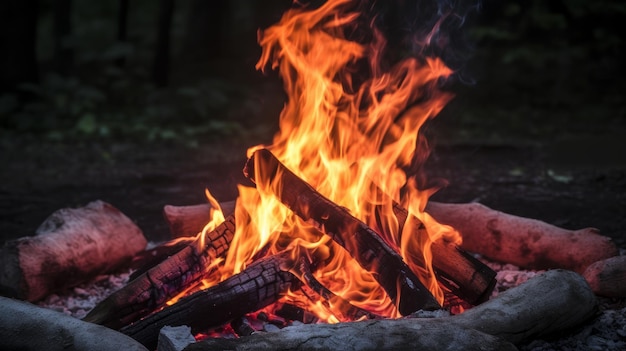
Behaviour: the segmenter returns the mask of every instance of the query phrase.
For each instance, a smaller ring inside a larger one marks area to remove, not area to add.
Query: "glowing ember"
[[[267,148],[291,170],[332,201],[349,210],[351,214],[384,235],[383,239],[400,253],[409,266],[441,304],[443,297],[431,267],[430,243],[441,236],[457,242],[461,239],[452,228],[436,223],[424,210],[428,198],[436,189],[417,190],[416,174],[409,175],[404,171],[415,158],[424,158],[428,151],[419,132],[425,121],[439,113],[452,96],[437,89],[438,82],[452,73],[438,57],[409,57],[386,70],[380,63],[387,43],[378,30],[372,27],[372,41],[363,43],[348,39],[347,34],[359,18],[354,2],[346,0],[331,0],[315,10],[293,9],[285,14],[279,23],[260,33],[259,38],[263,51],[256,68],[263,70],[268,66],[280,71],[288,98],[280,117],[280,129],[270,146],[256,146],[248,150],[248,157],[258,148]],[[360,267],[345,250],[315,228],[297,217],[261,184],[254,188],[240,186],[235,213],[237,231],[230,249],[217,274],[208,277],[205,286],[212,285],[240,271],[255,258],[288,249],[297,257],[304,254],[316,263],[315,278],[332,292],[356,306],[383,316],[398,317],[398,312],[391,300],[369,272]],[[400,203],[425,225],[430,238],[417,238],[411,235],[412,223],[406,223],[402,232],[393,211],[393,201]],[[341,321],[342,317],[333,313],[331,307],[311,300],[307,308],[324,321],[333,322]],[[290,292],[287,300],[302,303],[301,292]],[[362,80],[364,73],[352,75],[367,62],[369,79]],[[205,230],[224,220],[219,210]]]

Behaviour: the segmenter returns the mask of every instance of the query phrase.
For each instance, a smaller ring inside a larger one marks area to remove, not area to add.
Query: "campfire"
[[[131,265],[135,270],[129,282],[94,307],[83,320],[117,330],[153,350],[172,327],[189,326],[196,339],[205,339],[187,348],[193,350],[253,348],[264,349],[372,349],[417,347],[471,349],[513,349],[522,340],[567,329],[588,319],[596,309],[595,293],[623,297],[623,287],[615,287],[614,280],[626,267],[613,243],[594,229],[566,230],[542,222],[501,213],[478,204],[446,204],[427,201],[439,188],[430,185],[421,169],[430,151],[421,126],[440,112],[452,97],[440,84],[453,74],[441,58],[421,52],[389,64],[385,39],[373,20],[368,34],[354,39],[364,21],[353,1],[331,0],[316,8],[290,9],[277,24],[259,33],[259,41],[263,50],[257,69],[277,69],[283,80],[288,99],[280,116],[280,129],[270,144],[250,147],[243,171],[250,184],[238,186],[239,196],[234,202],[218,202],[207,189],[208,204],[165,207],[164,214],[176,239],[146,251],[142,233],[113,206],[99,202],[78,210],[59,212],[45,222],[38,237],[16,241],[3,249],[2,293],[35,302],[58,288],[72,286],[86,278]],[[557,268],[492,299],[497,273],[477,256],[539,270]],[[258,334],[258,323],[277,319],[282,326],[302,322],[276,333]],[[422,48],[437,38],[438,23],[420,39]],[[439,312],[451,316],[423,319]],[[75,269],[74,280],[61,279]]]

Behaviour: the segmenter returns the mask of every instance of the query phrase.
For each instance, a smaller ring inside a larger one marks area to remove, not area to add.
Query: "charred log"
[[[487,300],[496,284],[496,272],[469,254],[453,243],[447,242],[442,238],[433,242],[431,246],[432,256],[433,259],[432,264],[440,282],[457,296],[473,305],[481,303]],[[412,235],[416,237],[428,237],[426,229],[415,216],[409,215],[408,211],[394,202],[393,211],[400,225],[399,231],[400,233],[410,217],[412,224]]]
[[[244,170],[245,175],[259,186],[269,185],[269,190],[297,215],[306,221],[311,220],[336,242],[348,251],[363,268],[371,272],[380,285],[397,305],[399,312],[404,315],[411,313],[420,309],[435,309],[440,307],[438,303],[410,269],[399,254],[390,247],[380,236],[364,223],[348,213],[346,209],[340,207],[319,193],[312,187],[286,168],[269,150],[262,149],[256,151],[248,161]]]
[[[496,282],[495,277],[496,273],[487,266],[456,245],[442,240],[438,240],[431,245],[433,256],[433,266],[437,275],[437,279],[457,296],[470,304],[475,305],[484,301],[488,298]],[[209,220],[210,203],[188,206],[166,206],[164,210],[174,236],[188,236],[195,235]],[[393,209],[400,226],[400,233],[409,215],[406,209],[395,203]],[[419,220],[411,215],[414,226],[414,236],[427,238],[427,234],[424,227],[418,224]],[[228,202],[221,206],[225,213],[232,203]]]
[[[209,273],[217,268],[209,264],[225,254],[234,235],[235,216],[229,216],[226,220],[203,238],[198,239],[177,253],[133,280],[124,287],[108,297],[96,306],[83,320],[103,325],[116,329],[129,324],[157,309],[170,299],[185,289],[190,287],[204,275]],[[204,238],[204,247],[199,243]]]
[[[439,222],[453,226],[460,232],[463,238],[462,247],[468,251],[478,253],[486,257],[497,261],[510,263],[523,267],[537,269],[562,268],[582,273],[591,263],[618,255],[618,250],[610,238],[600,235],[597,229],[587,228],[573,231],[560,228],[538,220],[520,217],[496,211],[478,203],[464,204],[447,204],[430,202],[425,210]]]
[[[288,271],[293,265],[288,253],[283,253],[258,260],[239,273],[210,288],[202,290],[182,298],[174,304],[121,329],[120,331],[138,341],[150,349],[156,346],[159,330],[166,325],[172,326],[189,325],[194,333],[213,327],[217,327],[245,314],[256,311],[278,300],[295,283],[299,281]]]
[[[116,208],[102,201],[95,201],[81,208],[58,210],[43,222],[36,232],[36,236],[23,238],[8,242],[0,250],[0,294],[31,301],[35,301],[44,297],[53,291],[73,286],[91,279],[100,274],[111,272],[129,263],[134,255],[144,249],[147,243],[140,229],[127,217]]]

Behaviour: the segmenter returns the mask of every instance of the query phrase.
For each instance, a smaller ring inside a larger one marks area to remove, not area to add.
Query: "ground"
[[[169,234],[160,214],[165,204],[186,205],[205,202],[204,188],[208,188],[221,201],[233,200],[237,194],[236,185],[246,181],[241,172],[248,147],[270,139],[234,140],[222,138],[207,141],[194,148],[175,143],[87,140],[53,142],[31,135],[13,135],[1,141],[0,163],[3,167],[0,173],[0,241],[33,234],[38,225],[50,214],[58,208],[80,206],[97,199],[109,202],[120,209],[138,224],[150,240],[158,241],[167,239]],[[559,131],[530,136],[510,135],[500,126],[486,126],[489,131],[499,130],[504,137],[485,137],[478,133],[460,136],[454,130],[455,120],[454,112],[463,108],[463,101],[450,106],[429,129],[432,152],[426,168],[430,176],[448,179],[449,184],[433,196],[436,201],[453,202],[478,201],[490,207],[509,213],[538,219],[567,228],[597,227],[604,235],[611,236],[620,247],[626,248],[626,152],[626,123],[595,126],[591,129],[555,118],[544,123],[544,127]],[[553,127],[549,123],[563,123]]]

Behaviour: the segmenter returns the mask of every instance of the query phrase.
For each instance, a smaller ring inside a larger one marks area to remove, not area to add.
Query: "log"
[[[432,264],[439,281],[458,297],[471,304],[476,305],[487,300],[491,294],[497,282],[495,278],[496,272],[463,250],[455,244],[440,239],[433,242],[431,246],[432,256],[433,259]],[[409,214],[407,210],[394,202],[393,207],[393,211],[399,223],[399,231],[401,234],[405,224],[409,218]],[[410,217],[413,229],[411,235],[415,237],[427,237],[426,229],[419,221],[416,217],[411,215]]]
[[[475,305],[485,301],[490,295],[496,283],[496,272],[475,258],[455,244],[440,239],[434,242],[431,248],[433,255],[433,266],[439,281],[456,295],[470,304]],[[168,222],[173,223],[187,223],[183,229],[176,231],[179,237],[195,235],[209,220],[210,204],[199,204],[188,206],[168,206]],[[398,204],[394,204],[393,210],[400,225],[399,231],[402,232],[402,228],[408,217],[408,211]],[[416,233],[411,234],[420,237],[427,235],[423,226],[416,226]],[[420,221],[412,216],[413,221]],[[226,203],[222,208],[228,208]],[[178,224],[178,229],[183,227]]]
[[[173,238],[189,236],[194,236],[198,234],[210,220],[210,212],[213,207],[208,203],[189,206],[178,206],[166,205],[163,209],[163,215],[169,227]],[[225,218],[234,213],[235,201],[228,201],[230,202],[219,203]]]
[[[587,268],[583,274],[584,277],[591,287],[595,294],[607,297],[626,297],[626,256],[617,256],[596,262],[587,267]]]
[[[189,325],[194,333],[222,325],[234,319],[258,310],[277,301],[293,284],[297,284],[297,278],[287,271],[293,266],[289,252],[276,255],[268,256],[253,263],[241,272],[210,288],[196,292],[182,298],[176,303],[119,330],[152,350],[156,346],[159,330],[166,325],[172,326]]]
[[[461,247],[468,251],[478,253],[492,260],[514,264],[521,267],[541,270],[545,269],[560,268],[571,270],[581,273],[592,263],[618,255],[618,249],[609,237],[600,235],[596,228],[588,228],[577,230],[568,230],[537,220],[520,217],[493,210],[479,203],[461,204],[449,204],[429,202],[425,210],[440,223],[451,225],[461,233],[463,240]]]
[[[347,351],[416,350],[442,351],[447,350],[488,351],[497,351],[518,350],[514,345],[498,338],[473,329],[435,321],[411,319],[412,320],[378,320],[332,324],[306,324],[287,327],[277,332],[265,333],[256,333],[250,336],[244,336],[237,339],[228,339],[224,338],[208,339],[189,345],[183,351],[209,351],[218,350],[241,351],[305,350],[332,351],[338,350]]]
[[[138,351],[148,351],[145,347],[131,338],[121,333],[99,325],[88,323],[62,313],[47,309],[25,302],[4,297],[0,297],[0,350],[40,350],[55,351],[78,350],[103,351],[119,350]]]
[[[201,237],[177,253],[133,280],[98,304],[83,320],[103,325],[114,329],[118,329],[133,322],[142,317],[147,315],[187,288],[191,286],[205,275],[208,275],[217,268],[209,264],[217,258],[224,256],[234,236],[235,222],[234,216],[230,215],[221,225],[205,235],[204,246],[200,247]]]
[[[98,275],[112,272],[129,263],[133,256],[144,249],[147,242],[140,229],[127,217],[113,206],[102,201],[94,201],[83,207],[74,209],[62,209],[55,212],[42,223],[36,232],[36,236],[22,238],[7,242],[0,250],[0,294],[30,301],[36,301],[55,291],[74,286],[91,279]]]
[[[406,315],[421,309],[435,309],[440,308],[438,303],[410,269],[399,254],[390,247],[375,231],[353,216],[345,209],[333,203],[289,170],[267,149],[261,149],[254,152],[244,168],[244,174],[259,186],[269,185],[271,192],[277,196],[279,200],[305,221],[312,220],[314,224],[341,246],[365,269],[373,273],[373,276],[397,306],[399,313]]]
[[[595,315],[598,307],[597,300],[590,287],[580,274],[567,270],[557,269],[545,272],[516,287],[510,289],[490,300],[463,313],[449,318],[454,324],[473,328],[492,335],[500,337],[515,344],[535,338],[545,336],[567,330],[582,323]]]
[[[516,350],[514,344],[566,330],[582,323],[594,315],[597,307],[595,296],[583,278],[573,271],[555,270],[539,275],[518,287],[512,288],[496,297],[459,315],[448,317],[423,319],[407,318],[392,320],[377,320],[332,324],[311,324],[287,327],[278,332],[255,334],[237,339],[208,339],[188,346],[185,351],[232,350],[274,350],[279,349],[302,350],[407,350],[411,349],[442,350]]]

